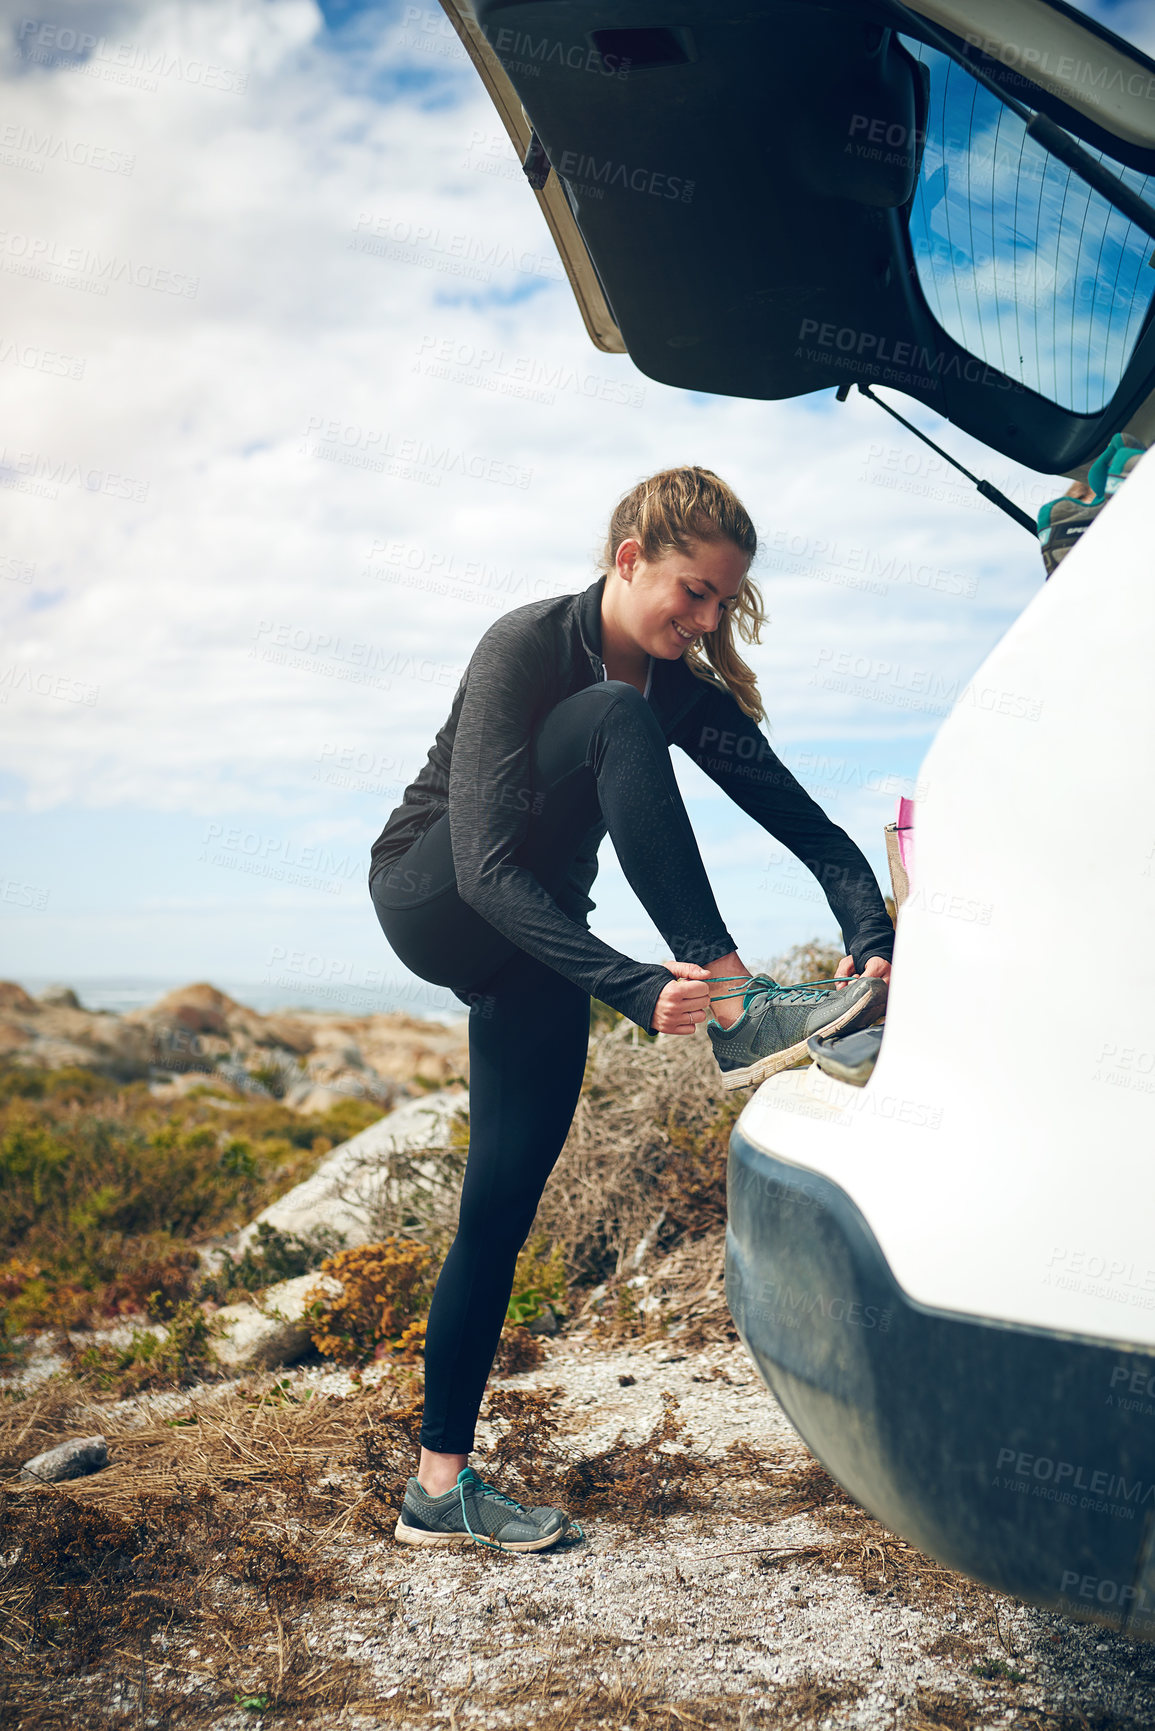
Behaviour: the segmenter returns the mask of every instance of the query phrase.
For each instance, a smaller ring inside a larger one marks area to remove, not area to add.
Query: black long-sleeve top
[[[530,603],[512,610],[492,624],[477,645],[425,764],[371,848],[370,875],[399,858],[447,808],[459,895],[520,948],[649,1030],[658,997],[672,976],[665,967],[629,959],[596,936],[572,913],[588,911],[604,824],[588,832],[566,884],[567,912],[516,857],[532,807],[530,739],[548,711],[567,696],[606,677],[601,655],[602,577],[583,592]],[[682,660],[655,660],[648,700],[669,743],[676,744],[749,815],[796,856],[819,880],[858,971],[871,956],[891,957],[894,933],[874,875],[863,853],[843,830],[833,823],[776,756],[766,738],[721,682],[699,678]]]

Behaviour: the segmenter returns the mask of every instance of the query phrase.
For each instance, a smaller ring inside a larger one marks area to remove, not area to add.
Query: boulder
[[[358,1044],[350,1038],[346,1028],[339,1026],[331,1030],[319,1030],[315,1040],[316,1054],[310,1066],[311,1072],[323,1079],[327,1073],[335,1073],[339,1071],[364,1069],[365,1062]]]
[[[405,1103],[329,1153],[313,1175],[263,1210],[239,1235],[234,1254],[242,1254],[262,1221],[278,1231],[308,1237],[322,1227],[340,1234],[347,1247],[372,1242],[378,1236],[377,1221],[389,1181],[391,1156],[403,1149],[438,1148],[449,1144],[451,1121],[458,1108],[468,1103],[465,1090],[441,1090]]]
[[[87,1068],[94,1064],[94,1055],[91,1047],[47,1035],[33,1040],[23,1039],[19,1047],[13,1047],[6,1038],[5,1045],[8,1052],[19,1051],[23,1060],[38,1069]]]
[[[89,1012],[62,1003],[43,1006],[37,1024],[37,1038],[46,1052],[53,1045],[67,1044],[82,1054],[78,1062],[103,1068],[139,1070],[149,1064],[152,1058],[151,1044],[145,1030],[128,1022],[114,1012],[104,1011]],[[44,1063],[50,1061],[37,1050],[37,1061]]]
[[[258,1043],[263,1045],[276,1046],[302,1057],[312,1051],[314,1044],[314,1035],[312,1030],[298,1018],[280,1014],[272,1014],[263,1018],[263,1025]]]
[[[101,1434],[87,1437],[71,1439],[37,1455],[25,1463],[19,1474],[19,1478],[46,1483],[57,1483],[78,1478],[102,1469],[108,1465],[108,1452],[106,1440]]]
[[[229,1013],[240,1011],[242,1007],[227,995],[206,982],[199,982],[173,990],[143,1012],[133,1012],[134,1016],[185,1028],[192,1032],[222,1035],[227,1032]]]
[[[408,1080],[414,1077],[443,1086],[468,1077],[468,1020],[463,1017],[449,1024],[421,1021],[403,1014],[376,1014],[364,1020],[356,1030],[358,1043],[366,1063],[378,1072]]]
[[[0,1010],[27,1013],[35,1013],[39,1007],[36,1001],[18,983],[9,981],[0,981]]]
[[[335,1296],[341,1291],[339,1283],[315,1272],[284,1281],[264,1290],[255,1301],[221,1307],[213,1316],[214,1350],[219,1361],[230,1369],[274,1368],[294,1362],[310,1348],[312,1325],[305,1312],[308,1292],[318,1288]]]
[[[58,1007],[81,1010],[83,1007],[75,991],[71,988],[61,984],[55,984],[49,986],[39,994],[39,1003],[43,1006],[51,1008]]]

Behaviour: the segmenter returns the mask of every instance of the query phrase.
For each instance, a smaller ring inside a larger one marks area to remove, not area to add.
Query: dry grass
[[[0,1584],[2,1709],[24,1726],[55,1727],[97,1712],[110,1725],[142,1722],[141,1689],[155,1723],[197,1725],[243,1698],[267,1711],[320,1724],[353,1707],[390,1723],[421,1724],[433,1705],[417,1683],[388,1702],[369,1700],[355,1666],[314,1657],[299,1622],[303,1609],[328,1609],[351,1598],[387,1620],[397,1610],[388,1593],[358,1597],[334,1562],[333,1540],[356,1526],[389,1537],[415,1454],[420,1415],[417,1383],[304,1401],[267,1377],[261,1385],[206,1392],[169,1415],[136,1422],[112,1409],[93,1406],[78,1386],[59,1382],[0,1408],[0,1463],[13,1475],[19,1462],[67,1434],[99,1428],[110,1442],[109,1468],[63,1488],[0,1484],[0,1547],[11,1563]],[[499,1428],[494,1471],[532,1494],[552,1493],[578,1511],[634,1521],[707,1505],[718,1470],[690,1447],[671,1397],[648,1439],[586,1455],[559,1447],[555,1389],[538,1394],[498,1388],[486,1412]],[[601,1684],[577,1689],[559,1653],[554,1682],[533,1678],[534,1723],[555,1730],[602,1723],[672,1731],[675,1726],[740,1725],[740,1703],[669,1700],[632,1680],[621,1695]],[[197,1660],[170,1664],[164,1643],[178,1631],[196,1643]],[[501,1691],[463,1694],[461,1711],[504,1706]]]
[[[12,1474],[24,1459],[66,1436],[97,1428],[109,1439],[110,1465],[99,1474],[73,1483],[68,1494],[117,1514],[134,1505],[142,1484],[161,1496],[207,1484],[215,1491],[251,1488],[287,1496],[287,1509],[315,1508],[313,1487],[356,1460],[355,1440],[364,1428],[391,1423],[395,1412],[411,1406],[414,1380],[402,1371],[397,1380],[344,1395],[298,1396],[270,1376],[215,1391],[207,1390],[166,1415],[141,1418],[89,1402],[77,1385],[54,1381],[24,1400],[8,1397],[0,1407],[0,1468]],[[349,1492],[330,1487],[323,1492],[324,1508],[349,1502]],[[8,1495],[25,1494],[9,1483]]]
[[[499,1378],[510,1377],[536,1369],[541,1365],[544,1355],[544,1349],[539,1339],[523,1326],[506,1324],[500,1336],[494,1366],[494,1375]]]
[[[535,1230],[562,1249],[571,1279],[581,1286],[636,1271],[646,1258],[725,1223],[725,1166],[729,1132],[743,1102],[719,1099],[714,1062],[707,1037],[666,1037],[633,1045],[630,1024],[623,1022],[592,1045],[585,1083],[566,1145],[539,1208]]]
[[[646,1291],[647,1300],[677,1333],[679,1350],[691,1351],[722,1341],[734,1341],[738,1338],[725,1297],[724,1278],[725,1232],[723,1225],[678,1245],[652,1266]]]
[[[777,1568],[794,1558],[827,1572],[853,1578],[868,1597],[882,1593],[919,1609],[933,1608],[944,1613],[954,1610],[988,1623],[1002,1642],[993,1593],[969,1579],[932,1561],[914,1547],[888,1531],[856,1503],[815,1459],[784,1471],[774,1469],[759,1452],[744,1444],[731,1444],[727,1458],[755,1484],[763,1487],[757,1512],[761,1517],[778,1519],[805,1513],[831,1536],[796,1553],[763,1553],[760,1567]],[[983,1649],[971,1643],[967,1653],[976,1657]]]
[[[394,1612],[389,1595],[363,1596],[334,1565],[331,1541],[361,1513],[366,1497],[350,1471],[360,1438],[389,1415],[388,1398],[374,1391],[299,1403],[277,1383],[258,1389],[231,1389],[138,1425],[114,1411],[89,1407],[64,1385],[51,1386],[27,1401],[6,1401],[0,1430],[0,1457],[8,1469],[71,1430],[99,1428],[109,1441],[111,1463],[104,1472],[62,1487],[27,1486],[12,1478],[0,1488],[0,1546],[10,1564],[0,1581],[2,1708],[24,1726],[76,1725],[82,1703],[87,1714],[100,1705],[109,1724],[143,1722],[142,1687],[156,1722],[196,1725],[244,1696],[278,1711],[327,1715],[345,1706],[360,1693],[356,1666],[313,1656],[295,1620],[307,1605],[355,1601],[388,1618]],[[198,1659],[170,1665],[155,1637],[178,1628],[195,1632]],[[121,1717],[118,1703],[136,1703]]]
[[[518,1643],[533,1647],[532,1666],[505,1667],[509,1634],[474,1649],[483,1675],[435,1689],[416,1674],[385,1698],[365,1667],[343,1657],[342,1621],[359,1608],[386,1630],[401,1609],[390,1588],[359,1586],[341,1547],[359,1533],[387,1540],[415,1453],[420,1417],[419,1378],[403,1371],[379,1389],[301,1399],[269,1376],[249,1386],[202,1390],[169,1413],[137,1422],[63,1381],[0,1405],[0,1466],[8,1471],[61,1436],[99,1429],[109,1438],[112,1465],[100,1474],[57,1489],[0,1484],[0,1548],[9,1566],[0,1580],[0,1722],[53,1730],[77,1725],[207,1727],[244,1700],[271,1725],[334,1726],[367,1722],[401,1727],[534,1725],[536,1731],[748,1731],[846,1725],[865,1687],[861,1679],[808,1676],[748,1693],[680,1694],[675,1673],[620,1666],[616,1643],[598,1630],[516,1626]],[[995,1595],[935,1565],[863,1513],[815,1462],[788,1465],[750,1444],[734,1444],[721,1459],[696,1451],[670,1395],[647,1437],[587,1453],[561,1429],[559,1390],[496,1387],[485,1412],[498,1434],[491,1453],[494,1476],[532,1500],[562,1501],[581,1517],[595,1515],[627,1533],[675,1514],[691,1517],[700,1550],[679,1550],[676,1580],[722,1555],[760,1573],[787,1570],[801,1611],[815,1576],[836,1576],[920,1610],[958,1609],[970,1632],[940,1637],[941,1657],[964,1674],[953,1692],[920,1687],[901,1713],[901,1731],[966,1731],[992,1722],[1016,1704],[1016,1656]],[[1015,1716],[1016,1731],[1140,1731],[1124,1717],[1039,1710]],[[754,1543],[721,1553],[708,1539],[737,1497]],[[800,1515],[812,1524],[796,1543],[783,1543],[781,1522]],[[509,1569],[511,1559],[482,1552],[484,1571]]]
[[[645,1439],[632,1445],[620,1437],[608,1448],[589,1454],[574,1454],[558,1445],[557,1397],[561,1390],[497,1390],[490,1395],[485,1415],[503,1426],[491,1453],[498,1479],[518,1484],[527,1500],[560,1504],[581,1517],[609,1516],[629,1527],[708,1505],[718,1477],[717,1466],[695,1451],[679,1417],[677,1401],[669,1394],[663,1395],[663,1412]]]
[[[860,1698],[863,1688],[855,1682],[833,1683],[806,1677],[791,1685],[770,1686],[757,1700],[738,1692],[672,1698],[650,1671],[612,1666],[606,1680],[576,1687],[563,1641],[556,1643],[531,1685],[523,1680],[501,1687],[459,1693],[462,1715],[491,1723],[494,1713],[503,1713],[512,1725],[532,1725],[535,1731],[576,1731],[598,1727],[627,1731],[754,1731],[755,1727],[790,1727],[837,1723],[836,1711]]]

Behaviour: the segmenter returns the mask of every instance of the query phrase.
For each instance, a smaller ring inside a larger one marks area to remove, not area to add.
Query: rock
[[[0,1010],[9,1010],[27,1013],[35,1013],[38,1008],[37,1002],[16,982],[0,981]]]
[[[139,1074],[153,1059],[146,1030],[131,1025],[115,1013],[106,1011],[90,1012],[60,1004],[42,1007],[37,1026],[39,1043],[36,1058],[41,1063],[52,1061],[45,1055],[55,1046],[67,1045],[81,1054],[79,1063]]]
[[[371,1075],[342,1072],[319,1080],[308,1078],[295,1083],[284,1093],[284,1103],[304,1115],[323,1113],[351,1098],[375,1102],[384,1110],[393,1105],[404,1091],[400,1084],[388,1079],[382,1079]]]
[[[108,1452],[106,1440],[101,1434],[82,1438],[75,1438],[55,1446],[26,1462],[20,1471],[20,1478],[46,1483],[57,1483],[78,1478],[100,1470],[108,1465]]]
[[[33,1003],[31,1012],[14,1004],[6,1009],[0,1006],[0,1050],[40,1070],[75,1066],[105,1069],[128,1078],[146,1073],[151,1056],[149,1033],[143,1028],[128,1025],[121,1017],[109,1012],[87,1012],[64,1003]]]
[[[175,990],[164,996],[143,1013],[150,1021],[165,1022],[185,1028],[195,1033],[224,1034],[227,1030],[229,1012],[239,1011],[241,1006],[207,982],[199,982]]]
[[[78,1010],[84,1009],[74,989],[61,984],[48,986],[39,996],[40,1005],[51,1008],[60,1007]]]
[[[373,1015],[355,1029],[364,1061],[379,1074],[407,1081],[414,1077],[444,1087],[468,1077],[468,1021],[464,1018],[449,1025],[424,1022],[402,1015]]]
[[[340,1290],[339,1283],[315,1272],[278,1283],[260,1293],[259,1302],[235,1304],[221,1308],[213,1316],[214,1333],[220,1336],[214,1342],[214,1351],[222,1364],[230,1368],[273,1368],[294,1362],[308,1350],[311,1343],[312,1324],[305,1315],[307,1294],[317,1287],[335,1296]]]
[[[559,1325],[557,1316],[552,1307],[547,1305],[539,1316],[525,1326],[531,1335],[542,1336],[553,1336],[559,1332]]]
[[[349,1097],[347,1090],[341,1090],[325,1085],[297,1084],[285,1097],[285,1103],[303,1115],[324,1114]]]
[[[440,1147],[448,1144],[452,1116],[469,1098],[463,1090],[443,1090],[406,1102],[354,1137],[332,1150],[313,1175],[261,1212],[239,1235],[234,1254],[242,1254],[262,1222],[282,1232],[308,1237],[322,1226],[341,1235],[347,1247],[372,1242],[377,1235],[376,1219],[389,1177],[390,1155],[402,1148]]]
[[[316,1042],[318,1056],[311,1068],[313,1073],[324,1080],[326,1073],[334,1074],[350,1070],[363,1070],[365,1066],[364,1059],[358,1045],[348,1039],[343,1030],[334,1030],[334,1037],[328,1040],[319,1034]]]
[[[278,1046],[298,1056],[304,1056],[313,1050],[314,1036],[310,1028],[297,1018],[276,1014],[263,1017],[263,1026],[259,1044]]]

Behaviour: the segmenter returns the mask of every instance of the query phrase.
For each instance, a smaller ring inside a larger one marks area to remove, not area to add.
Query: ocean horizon
[[[362,1016],[386,1013],[403,1013],[425,1020],[449,1023],[466,1017],[466,1007],[449,991],[415,979],[411,990],[377,988],[331,982],[312,985],[295,980],[289,983],[273,978],[243,981],[218,976],[207,982],[242,1005],[263,1014],[303,1010],[341,1015]],[[85,1010],[119,1013],[147,1008],[174,990],[194,983],[190,978],[133,976],[23,976],[14,981],[35,998],[49,988],[71,987]]]

